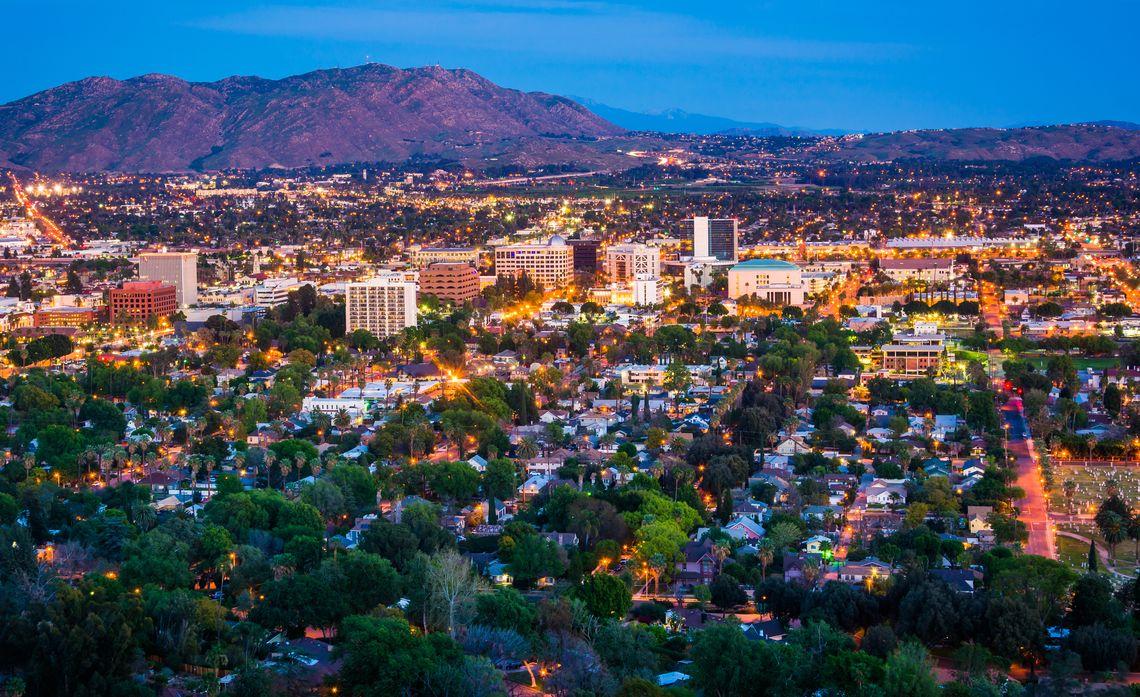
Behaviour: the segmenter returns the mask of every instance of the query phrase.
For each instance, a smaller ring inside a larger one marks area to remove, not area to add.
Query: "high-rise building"
[[[622,244],[608,247],[605,253],[605,268],[608,280],[614,283],[625,283],[631,281],[636,277],[645,276],[656,278],[660,277],[661,271],[660,249],[643,244]]]
[[[176,289],[176,300],[179,307],[187,307],[197,303],[197,268],[198,254],[191,252],[148,252],[140,254],[139,275],[140,280],[149,281],[158,281],[170,284]]]
[[[570,281],[574,272],[572,249],[561,236],[553,235],[547,244],[520,244],[498,247],[495,251],[495,272],[497,277],[526,275],[545,289],[555,289],[560,288]]]
[[[632,280],[633,304],[639,306],[650,306],[659,304],[662,300],[661,285],[661,279],[655,276],[643,276],[639,275]]]
[[[573,269],[575,273],[595,273],[598,269],[598,261],[600,245],[600,241],[596,239],[580,238],[567,241],[572,249]]]
[[[364,328],[380,339],[396,334],[408,327],[415,326],[417,321],[417,298],[416,285],[396,275],[387,275],[364,282],[346,284],[346,333]]]
[[[707,217],[695,217],[685,223],[690,227],[693,243],[693,256],[698,259],[711,258],[723,261],[738,262],[738,221],[734,219],[711,219]]]
[[[480,288],[479,274],[475,267],[468,263],[435,262],[419,272],[419,292],[459,303],[468,301],[478,296]]]
[[[118,288],[110,289],[108,293],[109,316],[112,322],[121,323],[157,319],[171,315],[178,309],[177,292],[175,286],[157,281],[133,281],[124,283]]]

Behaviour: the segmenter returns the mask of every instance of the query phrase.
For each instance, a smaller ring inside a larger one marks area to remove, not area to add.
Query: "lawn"
[[[1140,467],[1088,467],[1069,465],[1054,465],[1053,469],[1055,485],[1049,493],[1050,510],[1059,513],[1066,514],[1070,512],[1070,504],[1065,500],[1063,484],[1067,479],[1076,482],[1078,488],[1071,505],[1073,512],[1095,512],[1095,508],[1105,497],[1105,482],[1109,479],[1115,479],[1121,496],[1124,500],[1133,504],[1140,500]]]
[[[1119,367],[1119,359],[1112,357],[1082,357],[1072,356],[1074,366],[1079,370],[1085,369],[1104,370],[1111,368]],[[1049,357],[1047,356],[1028,358],[1029,362],[1042,371],[1046,369]]]
[[[1060,560],[1078,570],[1084,568],[1087,562],[1088,550],[1088,544],[1058,535],[1056,541]],[[1115,564],[1116,570],[1125,575],[1136,576],[1138,568],[1135,542],[1127,539],[1116,546],[1116,557]],[[1099,545],[1107,548],[1094,523],[1073,523],[1056,526],[1058,530],[1067,530],[1096,540]]]
[[[1061,536],[1056,536],[1056,545],[1059,561],[1080,573],[1087,569],[1088,550],[1088,546],[1077,540]]]
[[[976,362],[980,363],[984,366],[988,366],[988,354],[981,352],[959,348],[954,348],[953,351],[958,361],[962,363]]]

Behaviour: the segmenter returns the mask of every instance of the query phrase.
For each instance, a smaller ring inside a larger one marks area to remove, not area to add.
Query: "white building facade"
[[[378,338],[384,338],[397,334],[406,328],[415,326],[417,322],[417,292],[416,285],[397,276],[388,275],[362,282],[346,284],[346,332],[350,333],[358,329],[365,329]]]

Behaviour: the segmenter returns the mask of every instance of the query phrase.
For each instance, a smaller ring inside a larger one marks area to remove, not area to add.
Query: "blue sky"
[[[0,82],[0,102],[91,74],[123,78],[150,72],[172,73],[192,80],[212,80],[238,73],[278,77],[314,69],[376,61],[404,67],[428,64],[470,68],[507,87],[583,96],[616,107],[645,111],[677,107],[694,112],[790,125],[875,130],[1119,119],[1140,121],[1140,51],[1136,47],[1140,2],[1129,0],[1073,2],[1002,0],[945,2],[937,0],[755,0],[747,2],[564,0],[196,0],[108,0],[0,0],[7,28],[0,50],[6,69]]]

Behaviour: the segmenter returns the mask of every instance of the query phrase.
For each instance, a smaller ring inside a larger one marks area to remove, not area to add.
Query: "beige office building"
[[[145,281],[158,281],[174,286],[178,306],[184,308],[197,303],[197,270],[198,254],[193,252],[143,252],[139,258],[139,279]]]
[[[661,273],[660,249],[643,244],[619,244],[607,248],[605,252],[605,268],[608,280],[613,283],[624,283],[629,282],[638,277],[646,277],[659,278]]]
[[[547,244],[520,244],[498,247],[495,251],[495,272],[497,277],[526,275],[547,290],[561,288],[573,278],[573,250],[562,237],[554,235]]]

